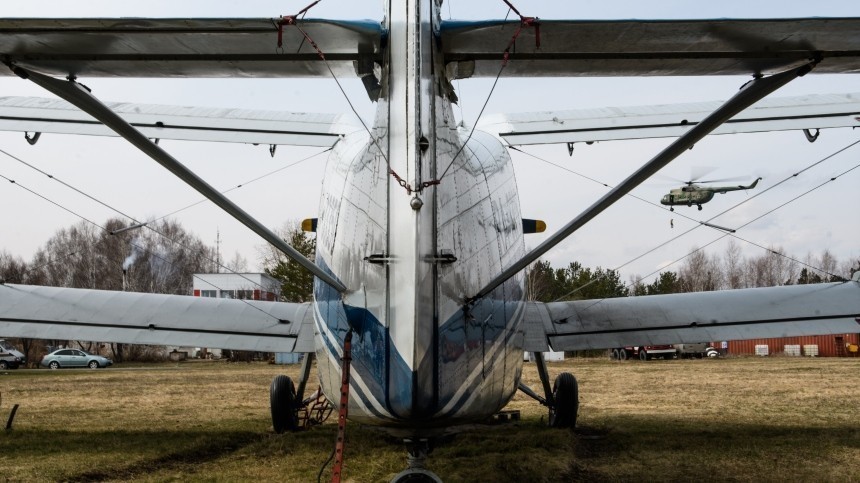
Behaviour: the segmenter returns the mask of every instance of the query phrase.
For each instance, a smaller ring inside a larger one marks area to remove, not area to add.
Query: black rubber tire
[[[91,369],[97,369],[100,367],[98,362],[94,360],[88,363],[88,367]]]
[[[619,352],[619,360],[628,360],[629,356],[626,350],[627,349],[620,349]]]
[[[56,361],[51,361],[49,364],[50,369],[59,369],[60,367],[59,363]]]
[[[648,354],[644,349],[640,349],[639,353],[639,357],[640,361],[646,361],[650,360],[650,356]]]
[[[613,360],[619,360],[619,353],[618,349],[612,349],[610,352],[610,359]]]
[[[4,360],[0,360],[0,370],[6,370],[10,367],[9,366],[8,362]]]
[[[561,373],[556,377],[553,387],[553,391],[554,407],[550,409],[549,416],[549,426],[556,428],[574,428],[576,424],[579,403],[578,394],[578,383],[575,377],[569,373]]]
[[[279,434],[289,431],[294,431],[298,428],[298,424],[296,410],[296,393],[294,385],[292,381],[288,376],[282,375],[278,375],[272,380],[270,391],[270,403],[271,413],[274,431]]]

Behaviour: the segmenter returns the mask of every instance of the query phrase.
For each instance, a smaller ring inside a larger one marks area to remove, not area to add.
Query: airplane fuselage
[[[382,76],[382,89],[371,138],[366,133],[351,135],[339,142],[329,158],[323,185],[317,232],[317,262],[351,290],[343,297],[319,279],[315,282],[316,348],[322,386],[333,401],[340,392],[340,360],[345,334],[352,329],[352,377],[349,418],[420,434],[487,417],[503,407],[515,393],[522,365],[522,322],[524,292],[522,275],[516,276],[471,306],[464,302],[525,252],[518,195],[510,156],[497,138],[478,131],[469,138],[468,130],[458,128],[444,86],[433,33],[437,5],[415,0],[402,3],[392,2],[388,16],[390,41]]]

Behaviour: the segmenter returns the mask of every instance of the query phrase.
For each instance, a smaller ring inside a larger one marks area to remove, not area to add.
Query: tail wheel
[[[550,408],[549,419],[549,426],[557,428],[571,428],[575,427],[577,418],[579,401],[578,398],[578,383],[575,377],[569,373],[562,373],[554,380],[553,391],[554,406]]]
[[[293,382],[288,376],[282,375],[278,375],[273,380],[271,384],[270,395],[270,403],[271,413],[274,431],[279,434],[288,431],[293,431],[297,429],[298,425],[296,410],[297,405],[295,388]]]

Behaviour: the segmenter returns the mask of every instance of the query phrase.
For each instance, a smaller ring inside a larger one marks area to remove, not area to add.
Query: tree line
[[[637,275],[631,276],[628,283],[623,282],[619,271],[598,267],[593,269],[572,261],[567,267],[553,268],[548,261],[540,260],[531,265],[526,275],[526,291],[529,299],[546,302],[564,300],[592,299],[734,289],[842,281],[850,278],[853,272],[860,270],[860,260],[851,260],[840,263],[829,250],[823,250],[820,255],[808,254],[802,258],[788,255],[782,247],[770,247],[763,254],[744,257],[737,243],[731,241],[722,255],[695,248],[681,261],[678,270],[663,270],[650,282]]]

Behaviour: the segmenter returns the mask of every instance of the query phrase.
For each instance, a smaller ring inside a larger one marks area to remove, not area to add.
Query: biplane
[[[860,279],[824,284],[538,304],[526,299],[523,270],[708,134],[858,126],[858,95],[806,96],[783,101],[765,98],[800,76],[860,72],[860,18],[838,18],[598,21],[541,19],[518,14],[512,20],[442,21],[440,0],[386,1],[382,20],[347,21],[305,18],[305,14],[270,18],[130,18],[0,19],[0,72],[40,86],[58,99],[0,98],[0,129],[29,132],[120,136],[315,275],[314,300],[304,305],[6,284],[0,286],[0,335],[191,346],[314,354],[323,391],[352,420],[378,426],[406,441],[411,463],[395,481],[438,481],[422,464],[431,440],[499,412],[520,388],[548,407],[552,426],[575,426],[579,397],[575,376],[565,373],[551,379],[541,352],[779,336],[857,332],[860,313]],[[316,221],[317,259],[308,260],[160,146],[157,139],[331,146]],[[678,76],[749,75],[749,81],[733,97],[704,111],[667,106],[658,113],[570,111],[501,115],[472,130],[454,122],[455,81],[468,77]],[[526,249],[518,191],[508,146],[647,138],[676,137],[674,141],[533,249]],[[137,105],[102,101],[83,82],[91,77],[247,78],[358,77],[377,108],[372,124],[349,122],[340,116]],[[299,382],[278,376],[270,387],[274,430],[292,430],[311,367],[306,364]],[[543,387],[537,392],[520,383],[524,351],[535,353]]]

